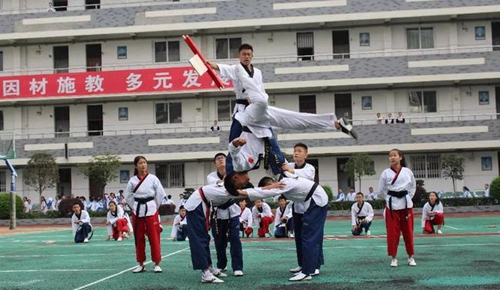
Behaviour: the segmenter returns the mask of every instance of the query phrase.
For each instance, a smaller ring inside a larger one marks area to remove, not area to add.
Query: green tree
[[[490,197],[492,197],[496,199],[500,199],[500,177],[497,177],[491,182],[490,187]]]
[[[121,165],[120,157],[113,155],[108,154],[100,156],[94,156],[90,159],[88,163],[79,165],[78,168],[89,180],[93,180],[96,184],[99,194],[102,194],[107,184],[114,181],[118,178],[118,172]]]
[[[359,181],[358,191],[361,191],[361,178],[364,176],[371,176],[375,174],[374,165],[373,159],[369,155],[365,153],[354,153],[349,159],[345,165],[345,169],[348,174],[354,177],[354,179]]]
[[[441,157],[441,165],[443,176],[446,179],[451,178],[453,186],[453,192],[456,197],[456,180],[463,180],[464,166],[465,159],[463,157],[452,154],[450,155],[445,155]]]
[[[25,185],[32,189],[39,194],[40,198],[46,189],[55,187],[59,179],[59,175],[58,166],[54,157],[47,153],[35,153],[28,162],[27,165],[23,171],[23,178]]]

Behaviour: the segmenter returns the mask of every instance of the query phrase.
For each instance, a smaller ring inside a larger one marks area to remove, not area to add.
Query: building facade
[[[0,132],[4,140],[15,138],[16,158],[11,161],[18,169],[17,192],[33,199],[37,195],[23,184],[23,168],[34,153],[45,151],[57,157],[61,179],[56,188],[47,191],[45,195],[98,195],[76,166],[94,156],[107,153],[119,155],[123,162],[118,179],[106,188],[109,193],[124,188],[133,168],[132,160],[137,154],[148,157],[150,171],[159,177],[169,194],[176,196],[186,188],[201,186],[212,167],[211,160],[215,153],[226,150],[234,96],[229,88],[218,91],[207,79],[198,78],[188,64],[191,53],[180,36],[190,34],[208,60],[224,63],[237,63],[237,49],[243,42],[254,45],[254,65],[262,70],[271,105],[296,111],[315,113],[335,113],[353,120],[360,137],[357,142],[338,132],[310,130],[304,132],[278,131],[281,146],[286,153],[291,153],[296,142],[309,144],[311,161],[316,165],[320,183],[334,188],[358,185],[344,171],[345,163],[353,152],[367,152],[373,157],[376,175],[363,178],[361,191],[366,192],[370,185],[376,189],[379,175],[388,165],[387,152],[394,147],[403,150],[417,179],[423,179],[428,190],[452,191],[451,181],[443,178],[439,161],[441,156],[453,153],[465,157],[465,177],[457,185],[479,190],[499,174],[500,123],[497,118],[500,110],[500,5],[491,0],[463,1],[368,0],[292,1],[257,0],[251,1],[111,1],[53,0],[53,9],[38,0],[0,0]],[[11,182],[8,171],[0,169],[0,192]],[[399,111],[405,117],[405,123],[384,124],[390,112],[395,120]],[[214,132],[209,130],[216,119],[222,131]],[[263,176],[263,170],[251,173],[252,180]]]

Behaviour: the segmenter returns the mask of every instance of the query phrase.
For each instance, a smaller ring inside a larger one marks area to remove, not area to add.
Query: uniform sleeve
[[[90,223],[90,216],[87,211],[82,211],[81,220],[84,223]]]
[[[305,166],[304,168],[298,169],[294,169],[297,175],[310,180],[313,181],[314,181],[315,175],[315,170],[314,166],[310,165],[311,166]]]
[[[351,208],[351,222],[352,226],[356,225],[357,223],[357,218],[354,203],[353,206]]]
[[[253,227],[253,220],[254,220],[252,215],[250,209],[248,209],[247,214],[248,218],[248,222],[247,227]]]
[[[176,225],[179,221],[179,215],[178,215],[176,216],[175,216],[172,226],[171,234],[171,238],[176,238],[177,234],[177,225]]]
[[[235,65],[217,64],[217,65],[219,68],[220,76],[224,78],[228,78],[234,81],[237,80],[236,73],[236,67]]]
[[[130,179],[126,187],[125,192],[125,198],[128,206],[129,206],[132,210],[134,202],[133,189],[133,185],[131,181]],[[108,203],[109,205],[109,200]]]
[[[240,154],[241,151],[241,147],[235,147],[231,141],[228,146],[229,153],[231,154],[232,158],[233,168],[235,172],[240,172],[249,170],[248,169],[248,164],[246,160],[243,155]]]
[[[423,228],[425,227],[425,223],[428,218],[429,203],[426,203],[423,208],[422,210],[422,214],[421,227]]]
[[[410,176],[411,181],[409,185],[408,191],[408,195],[412,198],[414,197],[416,190],[416,182],[412,171],[408,169]]]
[[[292,218],[293,218],[293,214],[292,207],[293,205],[288,204],[286,207],[285,212],[288,220]]]
[[[216,183],[220,180],[219,179],[215,177],[211,174],[210,174],[208,175],[207,175],[206,179],[206,183],[207,185],[214,184],[218,184]]]
[[[163,186],[158,178],[155,176],[154,186],[155,192],[155,201],[157,205],[158,209],[159,208],[162,202],[162,201],[166,196]]]
[[[277,226],[280,222],[281,216],[281,212],[279,206],[278,207],[276,210],[276,212],[274,222],[275,226]]]
[[[444,211],[443,204],[440,202],[437,206],[436,204],[434,211],[438,213],[443,213]]]
[[[379,181],[379,194],[381,194],[384,200],[388,193],[388,189],[387,185],[385,181],[385,170],[381,175]]]
[[[255,205],[252,209],[252,215],[251,213],[252,219],[252,223],[250,223],[250,218],[249,221],[249,225],[252,224],[253,226],[253,223],[257,223],[256,225],[254,226],[259,227],[258,223],[257,222],[258,218],[258,212],[256,208],[256,207]]]
[[[269,217],[273,217],[272,211],[270,207],[267,203],[264,203],[263,206],[264,210],[263,212],[265,216]]]
[[[366,216],[366,220],[370,222],[371,221],[373,220],[374,214],[373,208],[371,204],[369,203],[367,203],[368,213],[367,218]]]
[[[74,237],[76,234],[76,232],[78,225],[74,224],[76,223],[76,218],[75,214],[73,214],[71,219],[72,231]]]

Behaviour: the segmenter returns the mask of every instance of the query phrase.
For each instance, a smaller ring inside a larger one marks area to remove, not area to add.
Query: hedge
[[[496,198],[496,199],[500,199],[500,177],[496,177],[491,183],[490,188],[490,196]]]
[[[0,193],[0,219],[10,219],[10,193]],[[17,195],[15,196],[16,202],[16,217],[21,217],[23,213],[24,207],[23,199],[19,196]]]

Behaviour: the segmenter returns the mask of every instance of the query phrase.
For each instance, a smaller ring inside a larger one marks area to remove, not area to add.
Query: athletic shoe
[[[155,273],[161,273],[162,271],[161,267],[159,265],[155,265],[154,270]]]
[[[106,241],[110,241],[111,237],[109,236],[107,236]]]
[[[366,233],[367,236],[371,236],[371,233],[369,229]]]
[[[145,271],[145,266],[143,265],[139,265],[139,266],[131,272],[136,273],[140,273]]]
[[[357,134],[350,123],[343,117],[339,119],[338,118],[338,123],[340,126],[340,130],[344,133],[351,136],[355,139],[357,140],[358,137]]]
[[[116,240],[119,242],[121,242],[123,240],[122,237],[120,237]]]
[[[437,234],[443,234],[441,230],[439,228],[437,231]]]
[[[417,265],[414,259],[415,258],[408,258],[408,262],[409,266],[416,266]]]
[[[220,279],[219,279],[212,274],[210,273],[206,275],[204,274],[202,274],[201,281],[203,283],[223,283],[224,281]]]
[[[319,269],[315,269],[314,273],[310,275],[312,276],[316,276],[320,274],[320,270]]]
[[[227,274],[221,272],[220,269],[216,268],[211,268],[210,271],[213,276],[218,277],[227,277]]]
[[[303,267],[299,266],[298,267],[290,269],[289,271],[292,273],[296,273],[301,272],[302,268]]]
[[[240,276],[243,276],[244,275],[242,271],[241,270],[238,270],[234,271],[234,276],[238,276],[236,277]]]
[[[398,267],[398,260],[396,259],[392,259],[390,266],[393,267]]]
[[[223,272],[227,271],[227,267],[228,266],[224,267],[225,268],[220,271]]]
[[[88,237],[87,239],[86,237],[83,242],[86,243],[90,242],[89,241]]]
[[[301,272],[297,274],[293,277],[288,280],[294,282],[301,281],[305,281],[310,280],[312,279],[311,275],[306,275]]]
[[[289,236],[289,238],[295,238],[295,235],[292,233],[290,233]]]
[[[269,233],[266,233],[265,236],[266,238],[270,238],[271,237]]]

